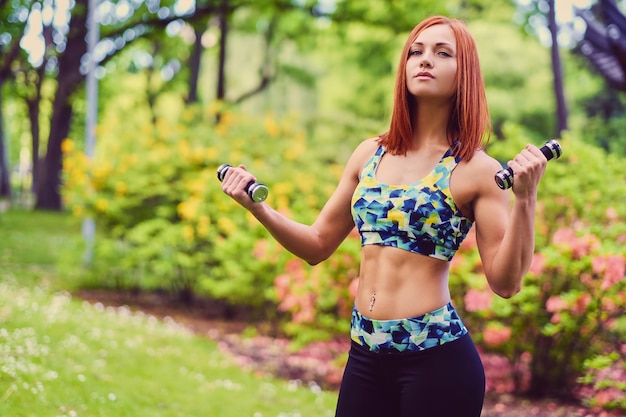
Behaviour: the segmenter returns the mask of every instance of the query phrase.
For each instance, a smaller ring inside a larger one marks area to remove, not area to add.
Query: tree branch
[[[254,88],[244,93],[234,100],[234,104],[238,104],[264,90],[273,82],[276,77],[276,74],[272,75],[271,65],[272,57],[272,52],[271,43],[274,38],[277,21],[277,17],[273,17],[270,22],[264,38],[265,44],[263,62],[261,70],[261,79],[258,85]]]

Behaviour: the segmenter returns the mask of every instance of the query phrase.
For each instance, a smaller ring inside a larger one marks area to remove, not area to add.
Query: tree
[[[517,1],[519,9],[525,17],[525,29],[532,33],[537,31],[537,26],[543,25],[548,28],[550,35],[550,44],[551,60],[553,79],[553,89],[556,108],[556,126],[554,134],[559,137],[564,130],[567,130],[568,124],[568,112],[563,85],[563,73],[558,40],[559,28],[556,19],[556,9],[557,5],[555,0],[533,0],[522,5]]]
[[[0,42],[0,198],[11,198],[11,193],[8,160],[6,140],[3,121],[3,93],[5,84],[11,77],[11,68],[14,62],[20,58],[19,33],[23,30],[23,26],[11,19],[11,13],[7,13],[6,6],[7,0],[0,0],[0,31],[3,35]]]
[[[226,98],[224,65],[226,59],[227,39],[230,16],[240,8],[246,7],[274,15],[291,11],[313,13],[316,1],[306,1],[295,4],[286,0],[269,0],[261,2],[250,0],[199,0],[191,10],[177,11],[178,1],[168,0],[159,3],[149,2],[126,3],[125,6],[136,6],[123,17],[116,13],[116,3],[109,1],[98,3],[102,36],[100,44],[106,52],[97,58],[102,66],[122,50],[141,39],[148,39],[159,55],[164,53],[160,46],[165,38],[164,31],[171,22],[182,21],[194,27],[196,38],[190,58],[191,68],[187,101],[193,104],[197,99],[196,89],[202,50],[200,37],[210,17],[218,17],[220,32],[220,58],[218,66],[217,98]],[[36,179],[36,209],[60,210],[62,206],[60,191],[62,167],[61,143],[68,136],[74,115],[73,100],[83,83],[85,74],[81,63],[86,52],[86,20],[88,4],[87,0],[77,0],[67,12],[68,21],[62,28],[52,28],[55,32],[54,43],[49,50],[50,59],[45,72],[42,64],[32,68],[56,84],[50,120],[50,131],[43,163]],[[0,26],[0,34],[12,32],[11,47],[4,49],[0,58],[7,78],[0,79],[0,83],[10,79],[15,82],[16,74],[8,70],[16,59],[14,54],[26,56],[26,51],[20,49],[20,41],[24,37],[29,16],[34,12],[49,7],[49,2],[25,0],[18,6],[5,0],[0,2],[0,12],[11,23],[19,22],[19,25]],[[262,77],[258,88],[235,100],[242,100],[266,88],[272,78]],[[41,95],[35,94],[29,102],[33,117],[40,104]],[[36,121],[32,119],[33,132],[38,132]],[[159,94],[159,90],[147,92],[149,97]],[[270,29],[268,37],[274,33]],[[264,73],[272,73],[265,68]],[[33,149],[37,148],[35,139]]]
[[[69,131],[73,113],[71,98],[83,81],[83,75],[80,70],[82,59],[86,52],[86,23],[88,0],[76,0],[74,12],[70,20],[65,52],[58,56],[57,90],[54,98],[47,149],[42,170],[42,175],[37,182],[36,197],[36,208],[42,209],[59,210],[63,207],[59,191],[61,182],[62,164],[61,142],[66,138]]]
[[[568,113],[564,91],[563,82],[563,74],[558,42],[557,38],[558,34],[558,28],[556,20],[556,7],[555,0],[549,0],[548,22],[548,26],[551,36],[551,47],[552,69],[554,77],[554,92],[556,103],[557,128],[555,133],[556,137],[560,137],[562,132],[568,130]]]
[[[85,74],[81,63],[86,52],[86,20],[88,4],[87,0],[77,0],[71,9],[67,11],[68,20],[66,25],[54,28],[43,25],[42,34],[47,34],[55,30],[55,42],[47,52],[52,64],[46,69],[46,61],[32,65],[25,59],[28,52],[20,48],[21,41],[25,37],[30,16],[51,6],[46,2],[28,1],[17,3],[0,2],[0,13],[8,24],[0,26],[0,33],[10,40],[2,50],[0,65],[0,85],[10,80],[15,83],[19,71],[38,74],[33,85],[34,94],[26,96],[29,110],[33,137],[33,157],[35,162],[38,156],[39,108],[41,104],[41,86],[44,76],[54,78],[56,84],[46,151],[40,171],[35,168],[36,198],[36,209],[60,210],[62,205],[59,189],[61,181],[62,163],[61,143],[67,136],[71,126],[73,113],[73,96],[83,84]],[[153,4],[141,2],[128,18],[118,21],[113,18],[104,33],[109,45],[114,45],[101,60],[101,64],[108,60],[124,47],[142,37],[147,37],[180,17],[173,10],[174,1],[161,3],[163,7],[171,7],[166,14],[163,8],[155,8]],[[217,10],[217,5],[209,2],[197,7],[189,17],[192,20],[198,16],[210,15]],[[108,2],[100,4],[110,8],[115,8],[115,3]],[[3,184],[9,175],[1,175]],[[13,69],[16,62],[20,64],[17,71]],[[1,165],[6,171],[6,163]],[[44,38],[51,39],[51,35]],[[36,161],[33,166],[38,167]]]

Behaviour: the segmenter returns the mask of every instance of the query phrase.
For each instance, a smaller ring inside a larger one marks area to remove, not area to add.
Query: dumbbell
[[[554,139],[552,139],[545,143],[540,149],[540,150],[548,161],[552,159],[556,159],[560,157],[562,153],[562,149],[559,143]],[[499,171],[495,175],[495,181],[501,189],[507,189],[513,186],[513,172],[510,167]]]
[[[252,181],[246,185],[245,190],[249,196],[253,201],[258,203],[263,201],[267,198],[269,191],[268,187],[266,185]],[[220,182],[222,182],[229,168],[233,167],[228,164],[223,164],[218,167],[217,172],[217,177]]]

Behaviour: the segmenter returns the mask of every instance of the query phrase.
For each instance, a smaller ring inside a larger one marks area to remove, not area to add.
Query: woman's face
[[[456,90],[457,55],[456,40],[453,32],[449,25],[439,24],[428,28],[422,31],[411,45],[406,65],[407,90],[417,98],[448,99],[454,95]]]

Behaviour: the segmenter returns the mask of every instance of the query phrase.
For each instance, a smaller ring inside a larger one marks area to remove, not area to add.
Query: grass
[[[333,416],[336,394],[290,382],[253,374],[241,369],[219,351],[215,343],[192,333],[174,322],[162,322],[152,317],[122,308],[109,308],[84,302],[71,296],[63,287],[68,280],[62,275],[80,272],[80,223],[65,214],[32,212],[13,210],[0,214],[0,416],[12,417],[148,416],[153,417],[185,416],[242,417]]]
[[[61,259],[71,253],[68,249],[70,245],[75,246],[80,238],[80,224],[74,219],[66,215],[46,213],[32,213],[24,211],[9,211],[0,214],[0,264],[2,273],[15,275],[21,284],[28,286],[49,285],[53,274]]]

